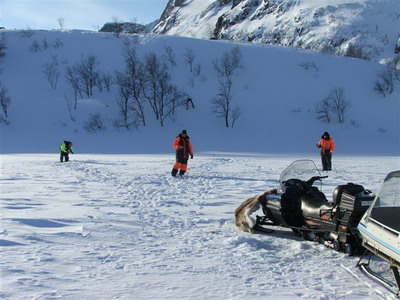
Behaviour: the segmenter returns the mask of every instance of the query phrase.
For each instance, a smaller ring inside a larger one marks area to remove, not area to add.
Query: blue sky
[[[0,25],[8,29],[61,29],[58,21],[61,17],[64,21],[64,29],[74,29],[97,30],[101,28],[106,22],[110,22],[117,18],[120,21],[131,21],[146,25],[160,17],[169,0],[0,0]]]

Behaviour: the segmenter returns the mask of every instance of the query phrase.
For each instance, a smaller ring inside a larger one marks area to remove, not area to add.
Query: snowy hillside
[[[170,0],[164,12],[154,30],[155,33],[159,33],[206,39],[222,39],[288,46],[315,50],[343,55],[354,55],[368,59],[377,60],[393,57],[396,44],[399,38],[400,18],[400,5],[398,0],[333,0],[314,1],[302,0],[298,1],[290,0],[235,0],[231,1],[209,0],[202,0],[180,1]],[[362,50],[359,54],[350,53],[349,46]]]
[[[2,81],[12,101],[9,110],[9,125],[1,124],[3,140],[2,152],[54,152],[63,139],[74,140],[78,152],[123,153],[159,153],[170,152],[172,140],[183,128],[187,129],[197,151],[225,151],[306,153],[316,151],[315,144],[323,131],[329,131],[338,144],[338,153],[399,153],[399,99],[400,88],[395,89],[394,93],[384,98],[373,91],[373,86],[379,72],[384,68],[380,65],[355,59],[324,55],[312,52],[268,46],[257,46],[163,36],[123,36],[117,38],[111,34],[75,31],[67,32],[49,31],[36,31],[32,37],[23,37],[19,31],[6,32],[7,47],[3,67]],[[192,96],[196,109],[178,108],[174,121],[167,119],[163,128],[153,117],[149,106],[145,106],[148,123],[137,130],[114,129],[113,122],[121,117],[116,102],[118,92],[114,83],[109,93],[104,87],[102,92],[95,89],[92,97],[79,96],[76,110],[72,109],[73,121],[67,108],[67,100],[74,99],[73,90],[66,80],[66,68],[77,63],[90,54],[99,61],[98,70],[113,75],[116,70],[124,71],[122,52],[123,44],[128,40],[134,43],[139,59],[153,51],[160,59],[165,53],[165,46],[171,46],[176,56],[177,66],[169,68],[173,83],[181,90]],[[233,103],[241,108],[242,113],[233,128],[226,128],[222,119],[213,115],[210,101],[218,92],[218,79],[212,65],[213,60],[220,57],[237,45],[242,53],[243,66],[233,78]],[[315,107],[336,87],[343,88],[346,98],[351,104],[344,123],[322,123],[316,116]],[[89,134],[83,127],[92,114],[100,114],[104,121],[105,131]],[[44,65],[54,61],[60,75],[56,88],[52,89],[43,72]],[[201,71],[195,76],[184,59],[187,49],[193,50],[195,58],[194,64]],[[42,47],[47,42],[48,48]],[[39,45],[37,49],[32,45]]]
[[[337,144],[337,153],[363,153],[400,154],[400,109],[399,100],[400,88],[397,82],[393,94],[383,97],[374,91],[374,83],[378,75],[385,68],[380,64],[356,59],[320,54],[315,52],[272,46],[201,40],[166,36],[143,36],[121,35],[119,39],[112,34],[80,31],[34,31],[32,37],[25,32],[6,31],[6,54],[2,67],[1,81],[11,99],[8,111],[8,125],[0,123],[2,139],[1,152],[57,152],[62,140],[73,140],[77,153],[171,153],[173,140],[182,129],[187,129],[196,151],[229,151],[275,153],[313,153],[317,151],[315,145],[324,131],[329,131]],[[166,54],[166,47],[171,49],[176,59],[176,66],[167,68],[173,85],[193,98],[195,109],[182,106],[176,109],[174,120],[167,118],[163,127],[156,119],[148,102],[144,104],[147,124],[136,129],[116,129],[112,123],[122,118],[116,100],[120,98],[116,84],[112,84],[109,92],[104,86],[101,92],[95,87],[91,97],[77,95],[77,108],[68,110],[75,93],[66,78],[66,69],[79,63],[90,56],[94,56],[98,64],[96,70],[101,74],[110,74],[115,80],[115,71],[126,72],[122,51],[126,42],[135,48],[140,61],[149,53],[155,53],[160,62]],[[224,120],[213,115],[210,101],[218,94],[219,82],[212,63],[236,47],[240,50],[243,68],[237,70],[232,80],[232,106],[240,106],[241,114],[233,128],[225,128]],[[336,88],[343,90],[345,100],[350,104],[343,123],[335,122],[325,123],[317,119],[315,107]],[[84,128],[92,116],[97,114],[103,119],[103,130],[91,134]],[[55,90],[51,87],[43,71],[50,64],[59,75]],[[193,72],[185,61],[189,50],[194,57]]]

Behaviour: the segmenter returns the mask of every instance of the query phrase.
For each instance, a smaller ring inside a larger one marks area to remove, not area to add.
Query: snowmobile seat
[[[335,205],[340,203],[342,196],[343,192],[344,193],[354,196],[364,190],[364,188],[363,186],[351,183],[349,183],[345,185],[340,185],[334,189],[332,199],[333,200],[333,204]]]
[[[327,210],[332,210],[333,206],[333,203],[329,202],[325,199],[318,197],[303,197],[301,200],[301,207],[303,214],[304,217],[307,217],[320,218],[321,214],[321,210],[323,212],[329,211]]]

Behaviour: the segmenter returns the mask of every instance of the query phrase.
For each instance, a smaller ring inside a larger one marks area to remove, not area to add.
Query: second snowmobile
[[[371,205],[362,218],[358,226],[362,239],[362,245],[368,250],[360,260],[358,266],[368,275],[382,284],[394,293],[400,296],[400,207],[400,170],[389,173],[386,177],[379,192]],[[388,263],[393,275],[394,282],[382,277],[370,268],[371,257],[372,253],[378,256]],[[368,261],[362,262],[364,256],[368,255]]]

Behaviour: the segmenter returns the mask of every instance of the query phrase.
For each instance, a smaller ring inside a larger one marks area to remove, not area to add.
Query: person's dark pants
[[[188,159],[180,156],[181,155],[177,155],[176,159],[176,163],[175,163],[171,172],[172,176],[176,176],[179,170],[179,175],[182,176],[184,175],[187,169],[187,165]]]
[[[69,161],[69,157],[68,153],[61,151],[60,152],[60,162],[63,162],[64,157],[65,158],[65,162],[68,162]]]
[[[331,163],[332,156],[330,152],[330,150],[322,150],[321,152],[321,156],[322,166],[324,171],[331,171],[332,169],[332,161]]]

